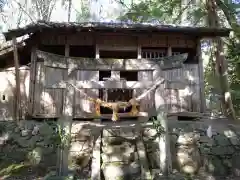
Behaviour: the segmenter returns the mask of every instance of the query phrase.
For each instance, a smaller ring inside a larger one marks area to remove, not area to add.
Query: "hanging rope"
[[[118,110],[121,108],[126,108],[130,106],[132,106],[131,112],[129,114],[132,116],[136,116],[139,112],[137,108],[139,105],[140,100],[142,99],[152,91],[154,90],[161,84],[165,81],[162,77],[159,77],[155,84],[151,87],[146,90],[148,91],[146,91],[137,97],[135,98],[130,99],[128,102],[107,102],[102,100],[98,98],[94,99],[95,98],[90,97],[85,93],[83,92],[73,84],[69,82],[64,82],[70,85],[76,90],[82,93],[80,94],[82,95],[88,100],[94,103],[95,104],[96,116],[98,116],[99,117],[101,115],[100,110],[100,106],[106,107],[112,109],[113,113],[111,120],[116,121],[119,119],[118,112]]]

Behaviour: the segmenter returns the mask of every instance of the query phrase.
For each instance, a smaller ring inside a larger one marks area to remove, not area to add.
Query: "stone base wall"
[[[124,177],[130,173],[131,178],[138,179],[144,175],[143,170],[147,172],[147,169],[142,169],[143,165],[149,168],[150,172],[157,178],[156,172],[159,172],[159,158],[160,154],[158,146],[158,137],[154,128],[142,128],[140,132],[133,127],[129,127],[126,130],[121,128],[108,130],[95,127],[86,126],[79,122],[74,121],[72,125],[71,134],[71,144],[68,155],[69,162],[68,163],[69,170],[74,172],[74,176],[80,179],[90,179],[93,165],[92,159],[98,153],[94,149],[97,139],[101,139],[99,151],[101,162],[99,166],[103,174],[101,176],[111,180],[111,174],[108,174],[109,170],[114,171]],[[240,177],[240,125],[231,125],[227,122],[223,124],[222,120],[211,122],[207,119],[206,121],[190,122],[179,122],[169,121],[169,127],[172,162],[173,171],[181,175],[190,175],[198,178],[202,180],[212,177],[217,180],[231,176]],[[42,178],[50,172],[56,171],[58,159],[58,142],[55,122],[21,121],[18,125],[14,122],[0,122],[0,178],[11,174],[11,178],[26,179]],[[212,136],[207,136],[207,130],[211,124],[212,130]],[[142,154],[146,154],[146,161],[141,158]]]
[[[8,177],[10,173],[12,179],[32,179],[45,176],[46,172],[53,171],[56,169],[57,151],[56,144],[54,138],[56,135],[56,128],[54,124],[50,122],[49,123],[45,123],[33,121],[21,121],[18,126],[16,122],[8,121],[2,122],[1,120],[0,125],[0,170],[0,177]]]
[[[196,122],[179,122],[169,123],[171,152],[172,156],[172,164],[173,170],[185,174],[193,175],[197,175],[203,177],[216,177],[216,179],[222,178],[226,178],[228,176],[240,176],[240,126],[236,125],[231,125],[221,122],[221,120],[210,123],[208,119],[208,121]],[[156,136],[156,131],[150,128],[146,128],[143,133],[144,141],[149,160],[150,168],[153,169],[159,169],[159,154],[157,141]],[[211,126],[212,131],[212,135],[210,138],[207,134],[207,129]]]

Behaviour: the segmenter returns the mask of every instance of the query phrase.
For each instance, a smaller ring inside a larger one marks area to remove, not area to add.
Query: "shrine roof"
[[[73,32],[85,31],[102,32],[134,32],[155,33],[180,33],[188,35],[195,36],[202,38],[204,37],[229,36],[231,29],[225,28],[220,28],[198,27],[180,26],[172,25],[168,25],[153,23],[141,23],[119,22],[83,22],[79,23],[75,22],[56,22],[38,21],[17,29],[12,29],[8,31],[3,33],[6,39],[6,40],[10,40],[14,37],[18,37],[26,35],[30,35],[39,32],[51,30]]]

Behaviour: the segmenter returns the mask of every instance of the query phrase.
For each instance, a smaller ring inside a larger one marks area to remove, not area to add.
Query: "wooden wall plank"
[[[61,117],[62,112],[60,111],[63,109],[61,108],[62,102],[62,93],[63,89],[51,88],[45,88],[43,93],[42,94],[42,101],[43,101],[41,105],[41,113],[39,114],[50,114]]]
[[[63,56],[53,54],[41,51],[37,51],[37,56],[42,59],[44,60],[44,65],[46,66],[62,68],[68,68],[68,64],[71,64],[72,68],[86,70],[91,70],[95,69],[100,70],[148,70],[154,70],[154,66],[155,68],[157,64],[161,68],[163,68],[163,59],[162,61],[158,61],[147,59],[101,59],[95,58],[97,59],[87,58],[74,58],[72,57],[66,58]]]
[[[136,81],[126,81],[128,82],[122,81],[113,80],[103,81],[98,81],[98,82],[94,80],[87,80],[79,81],[77,80],[75,84],[76,87],[80,89],[95,89],[108,88],[123,89],[121,88],[130,89],[134,89],[139,88],[144,89],[148,88],[153,85],[154,85],[154,82],[152,81],[140,81],[142,82]],[[62,82],[57,84],[46,86],[46,88],[66,88],[68,85],[68,83],[64,82]],[[71,81],[68,82],[72,83]]]
[[[83,115],[87,113],[93,113],[95,112],[95,108],[94,104],[87,99],[85,95],[95,98],[99,98],[98,97],[99,90],[94,88],[93,86],[88,86],[91,88],[87,89],[80,89],[76,91],[75,104],[75,116],[79,116]],[[78,83],[80,81],[90,81],[90,79],[93,83],[93,85],[98,83],[99,79],[99,72],[97,71],[80,71],[78,70],[76,74],[77,74],[76,79],[76,83]]]
[[[200,98],[198,94],[196,94],[199,87],[199,84],[198,65],[194,64],[185,64],[183,68],[182,69],[178,69],[165,71],[163,73],[163,77],[171,82],[164,84],[164,88],[166,92],[162,95],[166,101],[167,105],[166,105],[169,112],[176,111],[181,112],[186,111],[190,111],[199,112],[199,102]],[[173,105],[177,102],[176,101],[178,102],[179,106],[177,107]],[[173,89],[178,89],[178,92],[177,92]],[[171,107],[175,107],[173,111]],[[175,109],[178,108],[178,110]]]
[[[142,99],[141,98],[140,105],[140,111],[146,112],[151,111],[154,107],[154,91],[153,91],[149,93]],[[153,72],[151,71],[139,71],[138,74],[138,81],[143,82],[153,82],[154,85],[153,78]],[[141,88],[140,91],[140,93],[142,93],[148,90],[145,88]]]
[[[143,35],[139,36],[139,45],[140,43],[142,47],[165,47],[169,46],[167,44],[167,36],[159,35]]]
[[[126,64],[139,70],[139,81],[141,82],[127,82],[126,84],[128,88],[136,89],[136,95],[141,93],[152,84],[160,75],[171,82],[160,86],[163,92],[161,92],[161,96],[166,100],[167,106],[169,112],[174,112],[193,111],[198,112],[199,97],[195,95],[199,85],[199,78],[198,65],[194,64],[185,64],[182,69],[177,69],[162,71],[160,67],[154,61],[150,61],[146,59],[134,59],[132,60],[125,60]],[[93,96],[97,98],[98,96],[98,88],[124,88],[123,83],[119,82],[99,81],[99,77],[98,68],[95,63],[89,62],[84,66],[85,70],[77,69],[78,65],[80,68],[82,64],[78,62],[74,68],[73,67],[73,72],[75,72],[76,80],[76,86],[82,90],[78,91],[75,98],[78,102],[74,103],[74,108],[72,108],[76,110],[75,116],[81,116],[81,114],[92,113],[95,109],[94,105],[86,99],[82,98],[82,94],[86,93]],[[154,94],[149,94],[141,103],[141,112],[149,111],[154,105],[152,99],[154,96]],[[75,65],[76,59],[68,58],[68,60],[64,59],[59,59],[66,68],[56,68],[52,66],[51,68],[60,69],[66,72],[69,65],[69,59],[71,60],[71,64]],[[119,69],[112,69],[112,66],[106,65],[108,63],[113,61],[106,61],[105,59],[98,59],[97,62],[110,70],[114,70],[113,73],[119,71]],[[150,62],[149,64],[142,69],[142,62]],[[86,69],[91,63],[95,66],[91,69]],[[114,63],[119,65],[124,64],[120,61],[114,61]],[[57,56],[57,59],[62,58],[62,56]],[[49,84],[47,78],[46,79],[46,83]],[[131,87],[132,83],[136,84]],[[46,67],[46,70],[51,67]],[[56,82],[61,80],[59,78]],[[58,78],[61,75],[57,75]],[[67,79],[73,79],[68,77]],[[180,106],[176,106],[177,103]],[[177,82],[180,80],[182,82]],[[47,56],[46,54],[43,56]],[[126,68],[126,66],[122,69]],[[65,86],[61,88],[65,88]]]
[[[68,41],[69,45],[95,45],[96,43],[102,46],[106,46],[114,48],[127,47],[125,46],[134,47],[137,49],[138,43],[143,47],[169,47],[167,46],[176,47],[196,47],[195,38],[183,35],[168,34],[166,33],[161,35],[155,34],[140,34],[134,33],[130,34],[116,33],[118,32],[112,33],[106,33],[80,32],[69,34],[58,34],[55,32],[50,32],[41,34],[40,43],[46,45],[65,45],[67,41],[65,36],[68,36]]]
[[[44,85],[43,86],[45,76],[44,73],[45,72],[44,63],[42,62],[37,62],[36,65],[36,78],[34,94],[34,109],[33,113],[34,115],[37,114],[41,114],[41,99],[43,91]]]
[[[76,94],[75,107],[75,117],[83,117],[87,114],[94,114],[95,112],[95,106],[93,102],[89,101],[85,95],[86,95],[93,98],[98,98],[98,94],[99,90],[97,89],[81,89],[77,91],[76,90]]]
[[[65,79],[67,75],[67,70],[65,69],[48,67],[44,66],[44,62],[37,62],[37,71],[35,87],[35,97],[34,110],[35,110],[34,114],[50,114],[59,115],[62,113],[63,107],[63,95],[64,91],[63,88],[53,88],[55,84],[57,84]]]
[[[43,33],[41,34],[40,43],[44,45],[64,45],[68,43],[70,45],[80,45],[78,46],[85,45],[94,45],[94,34],[90,32],[81,32],[69,34],[58,34],[55,32],[49,32],[47,33]]]

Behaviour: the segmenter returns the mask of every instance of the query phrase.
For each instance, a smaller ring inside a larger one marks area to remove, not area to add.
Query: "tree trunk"
[[[215,47],[216,67],[217,74],[219,77],[221,96],[222,94],[221,102],[224,109],[224,115],[232,119],[236,119],[231,97],[229,85],[228,80],[228,76],[227,72],[228,68],[227,67],[227,63],[224,55],[223,40],[219,37],[217,37],[213,39],[213,43]],[[206,5],[208,16],[207,15],[208,26],[214,28],[220,28],[220,24],[219,19],[217,12],[217,8],[216,1],[214,0],[207,0]]]
[[[72,0],[69,0],[68,13],[68,22],[70,22],[71,14]]]

